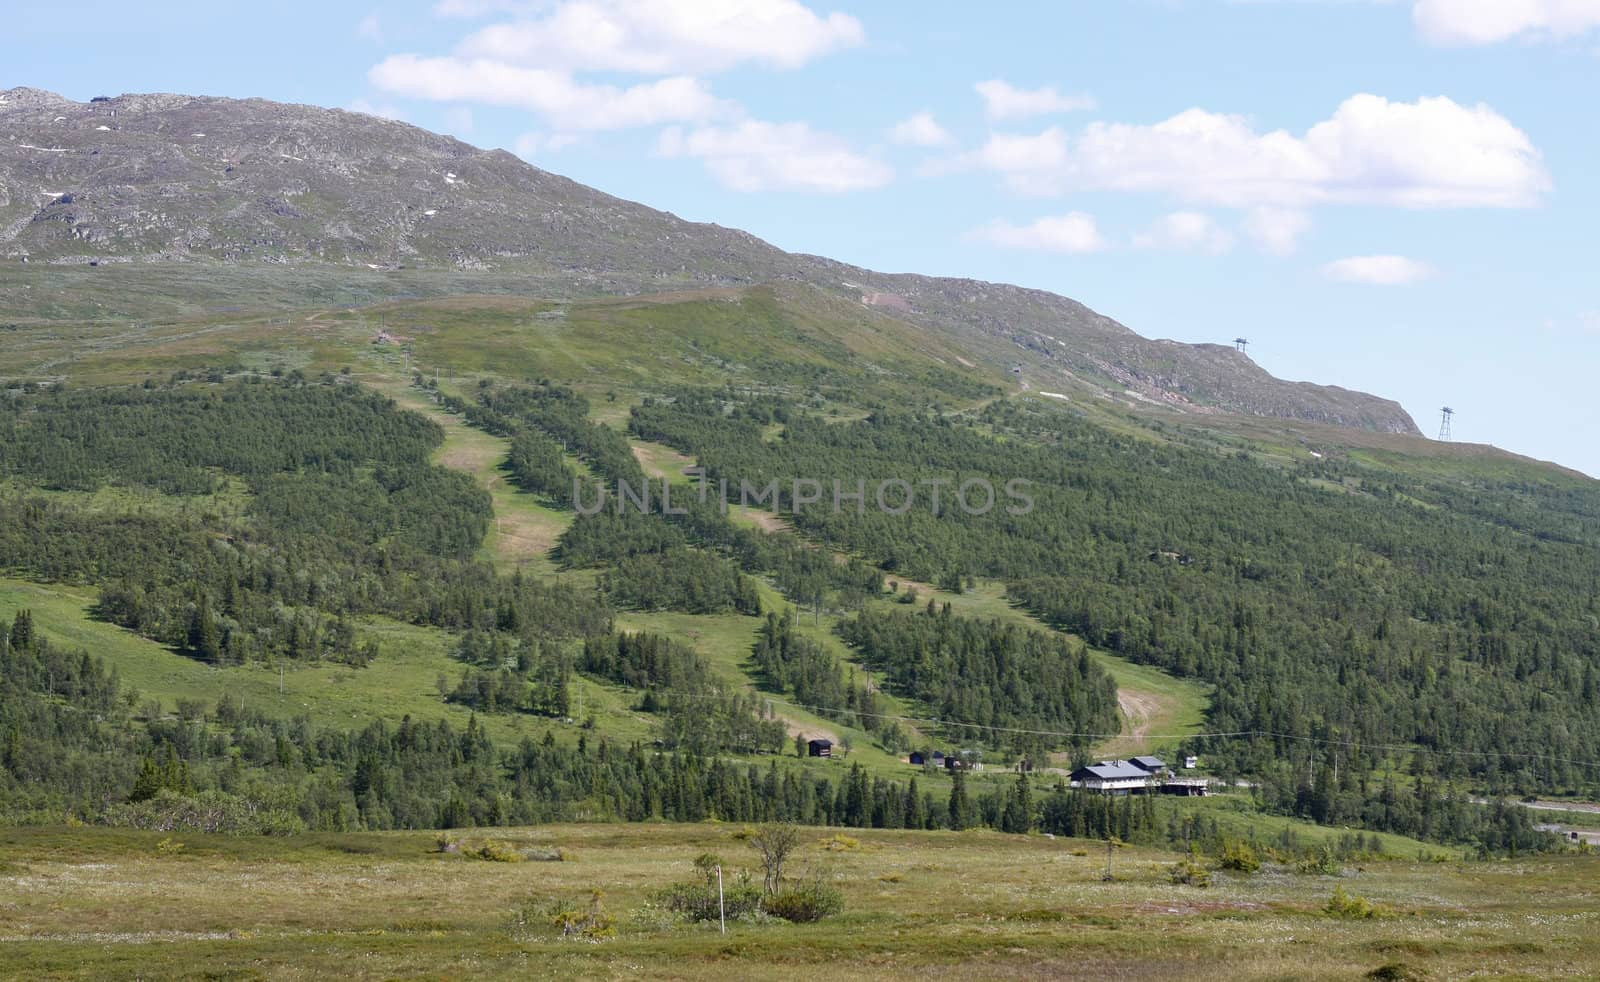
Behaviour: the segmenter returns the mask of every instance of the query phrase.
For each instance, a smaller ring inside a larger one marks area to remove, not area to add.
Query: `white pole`
[[[719,916],[721,933],[726,934],[726,929],[725,908],[723,888],[722,871],[718,864],[717,871],[719,898]]]

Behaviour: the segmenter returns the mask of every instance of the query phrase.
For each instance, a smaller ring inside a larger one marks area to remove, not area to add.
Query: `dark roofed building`
[[[809,740],[807,745],[808,749],[808,756],[826,758],[831,756],[832,741],[821,738]]]
[[[1129,763],[1148,773],[1155,774],[1166,770],[1167,766],[1162,759],[1152,756],[1136,756],[1129,759]]]

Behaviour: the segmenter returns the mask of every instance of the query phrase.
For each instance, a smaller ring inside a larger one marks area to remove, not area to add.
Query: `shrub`
[[[1255,873],[1260,869],[1261,861],[1254,848],[1247,842],[1229,839],[1224,841],[1218,864],[1220,869],[1248,873]]]
[[[794,923],[810,923],[841,912],[844,908],[843,894],[836,888],[825,883],[819,878],[814,878],[808,882],[792,885],[767,898],[764,905],[766,913]]]
[[[714,885],[718,877],[718,870],[721,865],[721,858],[715,854],[707,852],[700,855],[693,862],[696,873],[709,885]]]
[[[507,931],[515,938],[556,933],[561,937],[597,941],[616,936],[614,919],[604,910],[602,890],[592,890],[588,898],[554,897],[529,897],[513,910]]]
[[[1336,876],[1342,872],[1342,864],[1332,848],[1325,843],[1317,852],[1302,858],[1296,864],[1296,871],[1303,874],[1331,875]]]
[[[1380,912],[1379,908],[1366,898],[1347,894],[1341,885],[1337,887],[1323,909],[1327,915],[1344,919],[1373,919],[1379,916]]]
[[[293,810],[287,793],[281,790],[263,790],[247,798],[217,790],[209,790],[190,795],[162,788],[151,799],[110,806],[102,817],[106,825],[165,832],[193,832],[235,834],[290,835],[305,831],[305,824]]]
[[[523,856],[525,860],[537,862],[570,862],[575,861],[572,853],[561,847],[536,847],[524,851]]]
[[[799,828],[792,823],[784,822],[770,822],[762,825],[755,835],[750,838],[750,843],[761,853],[764,873],[763,892],[769,895],[776,894],[781,889],[783,868],[789,857],[799,845]]]
[[[494,840],[488,840],[473,854],[479,858],[487,861],[498,862],[515,863],[524,861],[526,857],[520,852],[501,842]]]
[[[656,894],[653,899],[662,906],[695,922],[717,921],[723,909],[728,920],[743,920],[759,915],[762,911],[762,891],[747,871],[740,871],[736,876],[724,878],[722,905],[720,909],[714,862],[709,875],[700,882],[674,884]]]
[[[1211,874],[1194,856],[1190,856],[1169,867],[1169,873],[1172,883],[1179,885],[1188,885],[1205,888],[1211,885]]]

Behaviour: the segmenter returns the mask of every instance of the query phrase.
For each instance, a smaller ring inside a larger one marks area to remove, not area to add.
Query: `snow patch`
[[[16,144],[19,148],[39,151],[44,152],[71,152],[71,148],[50,148],[42,147],[26,144]]]
[[[1039,390],[1038,395],[1064,401],[1071,401],[1067,395],[1061,393]]]
[[[437,213],[437,209],[429,209],[424,211],[424,216],[429,217],[433,216]]]
[[[202,138],[206,136],[206,133],[197,132],[190,135],[194,138]]]
[[[110,131],[110,127],[105,125],[101,125],[96,127],[96,131]]]
[[[304,158],[284,153],[279,153],[280,158],[288,159],[300,162],[304,162]]]

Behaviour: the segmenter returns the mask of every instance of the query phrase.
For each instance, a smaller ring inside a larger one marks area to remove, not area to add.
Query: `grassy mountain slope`
[[[278,284],[279,297],[374,292],[381,296],[458,291],[474,271],[490,272],[491,290],[563,297],[650,293],[674,288],[803,282],[848,303],[853,310],[877,309],[967,349],[971,360],[1018,371],[1039,388],[1138,396],[1186,413],[1236,412],[1315,420],[1398,433],[1416,433],[1411,419],[1393,402],[1332,387],[1279,381],[1226,349],[1151,341],[1073,301],[1045,292],[967,280],[877,273],[819,257],[787,254],[740,231],[696,223],[609,196],[526,164],[503,151],[486,151],[403,124],[338,110],[176,95],[128,95],[83,105],[33,88],[0,91],[0,254],[6,266],[96,263],[95,271],[132,262],[205,262],[238,266],[177,291],[171,283],[151,300],[165,310],[187,292],[195,306],[232,306],[262,289],[258,266],[297,267]],[[139,316],[129,299],[78,278],[18,276],[14,268],[0,279],[0,297],[38,314]],[[359,277],[330,277],[326,265],[361,272]]]

